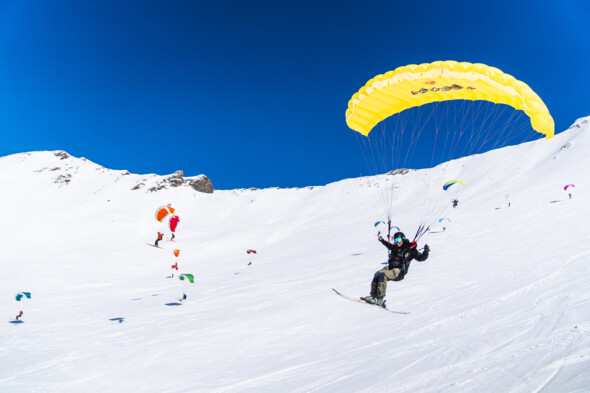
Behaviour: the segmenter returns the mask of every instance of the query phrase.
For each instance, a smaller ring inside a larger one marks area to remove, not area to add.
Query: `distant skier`
[[[393,235],[393,244],[388,243],[380,235],[378,239],[389,251],[389,257],[388,266],[376,272],[371,283],[371,291],[370,296],[360,298],[366,302],[384,307],[387,285],[387,281],[398,281],[403,280],[408,271],[411,261],[414,259],[420,262],[424,261],[428,258],[430,249],[428,245],[426,244],[422,253],[417,250],[417,243],[409,241],[402,232],[398,232]]]
[[[178,300],[182,302],[183,301],[187,299],[187,295],[183,293],[183,296]]]
[[[573,198],[572,197],[571,193],[568,193],[569,199]]]
[[[178,269],[178,263],[176,262],[175,264],[170,267],[173,269],[179,270]]]
[[[456,208],[458,205],[458,201],[457,199],[453,199],[452,204],[453,208]]]
[[[174,241],[175,235],[173,232],[171,235],[170,241]]]
[[[24,311],[20,311],[18,315],[15,317],[17,321],[18,321],[21,316],[22,318],[23,312]]]
[[[160,246],[158,246],[159,240],[160,242],[163,238],[163,235],[165,234],[158,232],[157,233],[157,238],[155,242],[155,246],[158,247]]]

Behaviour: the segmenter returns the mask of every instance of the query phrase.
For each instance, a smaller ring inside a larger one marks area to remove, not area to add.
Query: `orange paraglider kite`
[[[164,218],[165,218],[170,214],[174,214],[175,209],[173,208],[169,205],[164,205],[166,206],[161,206],[157,209],[155,213],[155,217],[158,222],[162,222]]]

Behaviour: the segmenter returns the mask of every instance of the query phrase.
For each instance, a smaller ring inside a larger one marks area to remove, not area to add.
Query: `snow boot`
[[[370,304],[371,304],[384,307],[385,301],[386,300],[382,297],[376,297],[368,296],[370,297],[362,298],[361,299]]]
[[[365,301],[367,303],[373,304],[376,298],[373,296],[370,295],[365,297],[360,297],[360,300]]]

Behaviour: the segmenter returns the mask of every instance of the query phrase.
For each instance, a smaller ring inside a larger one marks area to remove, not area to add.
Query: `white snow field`
[[[398,315],[346,300],[334,294],[331,287],[353,297],[368,295],[372,277],[387,259],[387,250],[377,241],[373,223],[384,217],[378,189],[390,175],[349,179],[324,186],[294,189],[224,190],[205,195],[185,186],[147,191],[165,177],[109,170],[87,160],[50,152],[31,152],[0,158],[2,223],[0,265],[0,392],[152,392],[156,393],[221,392],[510,392],[590,392],[590,173],[590,118],[584,118],[554,137],[466,158],[485,166],[484,175],[463,189],[459,207],[446,212],[452,221],[444,233],[429,233],[418,241],[431,247],[430,259],[413,263],[404,281],[388,283],[388,307],[412,314]],[[402,211],[396,220],[409,237],[415,231],[414,212],[419,209],[421,186],[427,169],[411,172],[402,178]],[[150,247],[160,226],[153,217],[157,206],[171,203],[180,217],[176,243],[163,240],[161,249]],[[194,273],[195,284],[178,280],[178,273]],[[15,294],[31,291],[31,299],[16,301]],[[571,200],[562,186],[575,183]],[[514,167],[505,167],[506,157],[514,158]],[[13,323],[20,309],[23,323]],[[178,259],[172,255],[175,248],[182,250]],[[510,208],[503,196],[512,194]],[[177,261],[179,272],[170,268]],[[141,181],[146,186],[132,190]]]

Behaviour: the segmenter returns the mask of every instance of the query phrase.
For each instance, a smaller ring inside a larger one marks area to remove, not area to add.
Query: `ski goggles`
[[[400,237],[396,237],[398,238],[394,238],[394,242],[401,242],[404,240]]]

